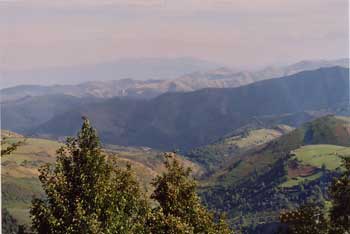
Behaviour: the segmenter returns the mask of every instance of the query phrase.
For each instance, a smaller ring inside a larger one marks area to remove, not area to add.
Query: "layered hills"
[[[269,128],[244,128],[234,131],[212,144],[194,149],[186,157],[194,162],[180,157],[181,162],[194,169],[194,174],[197,178],[201,178],[199,192],[203,200],[211,209],[224,211],[228,213],[232,225],[237,229],[243,229],[255,233],[262,225],[272,231],[280,210],[289,209],[309,201],[313,201],[327,206],[327,188],[333,177],[341,172],[341,157],[350,155],[350,117],[326,116],[304,124],[296,129],[283,125],[279,125]],[[50,140],[35,138],[26,138],[18,134],[3,131],[9,141],[25,141],[12,156],[6,156],[2,161],[2,188],[3,206],[21,223],[29,223],[28,209],[32,196],[41,196],[42,192],[38,178],[38,167],[44,163],[52,163],[55,159],[55,151],[62,143]],[[129,163],[134,169],[139,180],[145,191],[150,191],[149,184],[153,177],[165,170],[162,164],[163,158],[161,152],[147,147],[129,147],[113,145],[104,145],[104,152],[110,157],[117,157],[119,165],[123,166]]]
[[[101,98],[122,97],[148,99],[155,97],[168,92],[188,92],[206,88],[231,88],[249,84],[257,81],[292,75],[303,71],[314,70],[324,67],[340,66],[348,68],[349,59],[340,59],[329,61],[325,60],[309,61],[303,61],[287,66],[280,67],[272,66],[256,71],[237,71],[224,67],[203,71],[203,67],[214,68],[213,65],[205,65],[198,62],[197,63],[189,61],[185,62],[175,61],[173,66],[176,67],[177,62],[183,66],[182,71],[188,74],[182,74],[175,78],[169,75],[171,77],[157,76],[140,80],[133,76],[128,76],[117,79],[110,80],[110,76],[114,74],[117,78],[120,72],[126,69],[125,67],[118,70],[118,66],[103,70],[99,69],[101,74],[95,74],[96,78],[94,81],[83,82],[79,84],[43,86],[37,85],[22,85],[4,89],[1,90],[2,103],[19,99],[28,96],[39,96],[56,94],[57,95],[68,95],[78,97],[94,97]],[[81,77],[84,78],[83,74],[73,72],[77,78]],[[91,72],[85,75],[86,80],[90,80],[89,75],[95,72]],[[135,69],[130,69],[131,74],[133,70],[138,70],[136,61]],[[148,70],[152,70],[152,61]],[[143,76],[150,77],[146,72]],[[195,67],[199,70],[193,73]],[[153,69],[156,71],[160,69],[159,67]],[[187,63],[189,68],[185,69]],[[48,78],[51,75],[47,74]],[[172,66],[167,65],[168,68]]]
[[[162,150],[176,150],[185,156],[178,156],[182,163],[193,168],[195,177],[200,179],[200,194],[205,204],[212,209],[227,212],[233,227],[252,233],[270,233],[277,228],[276,222],[279,212],[311,201],[328,207],[327,187],[334,177],[341,173],[341,157],[350,155],[350,119],[332,114],[349,115],[349,69],[342,67],[329,67],[326,61],[317,63],[303,62],[282,70],[274,68],[267,69],[254,79],[252,74],[245,73],[242,82],[227,84],[239,81],[240,73],[233,79],[234,72],[223,68],[207,73],[194,73],[177,79],[182,82],[174,84],[173,80],[161,81],[164,86],[158,86],[158,81],[146,81],[124,80],[105,82],[92,82],[76,86],[53,86],[47,87],[25,86],[5,90],[1,114],[2,128],[18,132],[2,131],[2,136],[10,142],[25,141],[15,153],[2,159],[2,205],[21,223],[29,223],[28,210],[32,196],[43,196],[38,177],[38,168],[45,163],[55,162],[55,151],[63,144],[59,141],[67,136],[75,135],[81,123],[81,116],[87,116],[97,129],[104,145],[104,153],[116,159],[121,167],[131,163],[144,190],[149,193],[151,180],[164,170]],[[270,74],[281,74],[280,78],[268,79],[274,77]],[[322,63],[325,67],[315,70],[318,65]],[[208,80],[207,84],[203,85],[203,80]]]
[[[245,86],[227,89],[207,89],[186,93],[168,93],[150,100],[136,100],[115,98],[96,103],[83,105],[58,114],[48,121],[33,128],[27,128],[23,133],[40,136],[58,137],[73,135],[77,130],[81,116],[87,116],[100,131],[102,142],[113,144],[135,146],[148,146],[154,148],[171,150],[176,149],[184,150],[205,145],[213,142],[236,129],[253,123],[270,124],[285,124],[293,126],[297,126],[316,117],[329,113],[336,113],[348,107],[349,93],[349,70],[341,67],[332,67],[298,73],[287,77],[272,79],[258,82]]]
[[[327,116],[305,124],[299,128],[276,139],[256,147],[241,155],[231,158],[225,163],[225,167],[218,170],[210,177],[206,179],[201,191],[203,199],[211,208],[226,211],[231,216],[233,225],[242,227],[255,226],[259,224],[276,222],[279,212],[284,209],[289,209],[308,202],[314,202],[327,206],[327,188],[332,180],[341,170],[341,156],[350,156],[350,119],[345,117]]]

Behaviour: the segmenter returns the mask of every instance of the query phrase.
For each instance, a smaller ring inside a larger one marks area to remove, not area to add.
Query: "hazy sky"
[[[347,57],[349,52],[348,45],[348,0],[0,0],[0,38],[1,60],[0,69],[5,70],[21,70],[104,62],[127,57],[169,57],[192,56],[232,66],[250,66],[292,62],[304,59],[329,59]]]

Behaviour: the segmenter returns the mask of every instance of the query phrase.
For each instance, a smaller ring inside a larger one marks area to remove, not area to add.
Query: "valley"
[[[20,224],[30,224],[29,209],[33,197],[42,197],[43,193],[40,182],[38,178],[39,173],[38,171],[39,167],[47,163],[54,163],[56,159],[56,151],[64,144],[59,142],[50,140],[35,138],[29,138],[10,132],[5,132],[8,143],[25,141],[13,155],[3,157],[1,162],[2,170],[1,174],[2,188],[2,204]],[[162,152],[145,147],[132,148],[113,145],[106,145],[103,152],[110,158],[117,159],[118,165],[124,169],[129,163],[136,173],[136,175],[143,189],[148,195],[152,192],[150,184],[153,179],[165,170],[163,162],[164,157]],[[201,167],[179,156],[179,160],[185,165],[192,168],[194,176],[200,176],[203,172]]]
[[[332,67],[310,71],[306,71],[286,77],[257,82],[252,84],[235,88],[219,89],[204,89],[192,92],[182,93],[167,93],[149,100],[142,100],[113,98],[105,100],[89,100],[66,96],[50,96],[34,97],[22,103],[7,104],[3,105],[2,121],[4,129],[12,130],[30,136],[48,137],[52,139],[74,135],[78,128],[81,116],[87,116],[99,130],[102,141],[108,144],[112,144],[132,146],[145,146],[165,150],[177,150],[184,151],[211,143],[223,136],[241,127],[251,124],[271,125],[284,124],[296,127],[305,122],[324,115],[338,113],[347,108],[349,80],[348,81],[349,70],[341,67]]]
[[[305,124],[301,127],[250,151],[240,156],[231,158],[231,160],[225,163],[226,166],[208,178],[200,191],[204,200],[210,207],[228,212],[235,226],[256,226],[260,224],[277,222],[279,212],[284,209],[289,209],[309,201],[322,204],[327,201],[327,188],[335,175],[339,174],[341,170],[341,156],[350,157],[350,133],[349,129],[350,119],[341,117],[327,116]]]
[[[208,0],[181,1],[131,0],[65,0],[61,1],[39,0],[0,0],[0,64],[1,206],[1,234],[350,234],[350,111],[349,0],[280,1]]]
[[[8,144],[24,141],[13,154],[2,158],[2,201],[7,213],[21,224],[30,225],[29,208],[33,197],[43,197],[44,194],[38,179],[39,169],[42,165],[55,162],[57,149],[61,147],[65,138],[77,134],[82,117],[89,118],[98,131],[103,144],[103,153],[110,159],[116,159],[119,167],[124,168],[131,166],[143,191],[149,197],[153,190],[151,184],[155,177],[165,172],[163,152],[174,151],[178,153],[177,157],[184,166],[192,168],[192,176],[198,180],[198,192],[202,201],[209,209],[227,213],[230,226],[244,233],[274,233],[279,227],[278,216],[281,211],[294,208],[309,201],[328,206],[327,189],[334,177],[339,175],[343,170],[341,157],[350,155],[350,121],[347,101],[349,97],[349,69],[340,67],[327,67],[309,71],[304,71],[289,76],[261,81],[233,88],[211,88],[188,92],[168,92],[152,98],[106,97],[95,95],[87,96],[75,96],[57,93],[29,96],[5,101],[2,106],[2,138],[6,138]]]
[[[193,170],[192,175],[199,179],[199,193],[205,203],[212,209],[228,212],[232,226],[239,229],[264,228],[273,229],[277,220],[278,212],[289,207],[293,207],[309,199],[314,199],[318,202],[327,202],[325,191],[333,176],[339,173],[341,169],[341,156],[350,156],[350,118],[344,117],[326,116],[305,124],[295,130],[291,127],[284,125],[278,125],[271,129],[255,128],[243,128],[225,136],[213,144],[191,150],[187,155],[178,157],[182,163]],[[24,141],[23,145],[11,156],[7,156],[2,159],[2,175],[3,205],[19,223],[28,224],[29,218],[28,209],[33,196],[39,197],[44,195],[38,180],[38,168],[45,163],[53,163],[55,159],[55,151],[63,144],[56,141],[34,138],[29,138],[10,132],[3,131],[9,142]],[[116,158],[119,166],[124,167],[128,164],[133,168],[143,190],[150,194],[150,184],[153,178],[164,171],[162,152],[146,147],[129,147],[113,145],[104,145],[104,152],[108,157]]]

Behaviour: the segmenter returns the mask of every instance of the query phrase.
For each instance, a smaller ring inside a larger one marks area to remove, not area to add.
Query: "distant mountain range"
[[[349,93],[349,69],[340,67],[332,67],[298,73],[287,77],[256,82],[252,84],[235,88],[219,89],[205,89],[197,91],[184,93],[167,93],[150,100],[144,100],[113,98],[105,100],[101,99],[86,100],[68,96],[46,96],[25,99],[22,104],[17,102],[4,104],[2,108],[2,128],[12,130],[31,135],[50,137],[56,138],[75,134],[81,120],[81,116],[87,116],[99,130],[103,143],[137,146],[147,146],[160,149],[180,149],[184,150],[214,142],[223,136],[243,126],[258,122],[263,125],[274,124],[285,124],[293,126],[297,126],[316,117],[331,113],[337,113],[348,107]]]
[[[1,91],[2,102],[19,99],[28,96],[37,96],[57,94],[69,95],[79,97],[97,97],[101,98],[122,97],[140,98],[144,99],[152,98],[167,92],[186,92],[193,91],[205,88],[231,88],[249,84],[257,81],[295,74],[302,71],[313,70],[323,67],[339,66],[344,67],[349,67],[349,59],[341,59],[330,61],[325,60],[313,61],[303,61],[289,66],[281,67],[270,67],[257,71],[250,71],[236,72],[224,67],[204,72],[194,72],[171,79],[165,79],[174,75],[164,76],[149,76],[146,71],[143,77],[159,78],[163,79],[138,80],[132,79],[108,80],[101,69],[101,73],[98,77],[96,72],[96,80],[106,79],[107,81],[95,81],[87,82],[75,85],[56,85],[52,86],[24,85],[3,89]],[[180,67],[181,61],[189,66],[188,69],[184,68],[183,72],[193,71],[194,69],[203,70],[204,67],[215,67],[208,64],[207,66],[197,60],[197,65],[190,68],[190,64],[196,64],[195,61],[187,61],[179,60],[173,65]],[[118,74],[119,65],[112,69],[112,64],[105,72],[112,70],[108,73],[115,78],[120,76]],[[78,73],[76,74],[66,75],[67,78],[75,79],[84,76]],[[136,63],[135,68],[131,69],[131,64],[122,68],[141,71],[138,67],[138,63]],[[138,76],[129,76],[132,77],[140,77]]]
[[[33,85],[37,84],[44,85],[61,85],[65,84],[72,85],[92,81],[106,81],[130,78],[138,80],[160,79],[162,80],[169,79],[173,79],[188,73],[199,71],[204,71],[214,69],[220,66],[219,64],[200,59],[189,57],[179,57],[177,58],[126,58],[113,61],[95,64],[91,64],[71,66],[19,71],[1,71],[2,79],[1,84],[3,88],[14,86],[20,84]]]

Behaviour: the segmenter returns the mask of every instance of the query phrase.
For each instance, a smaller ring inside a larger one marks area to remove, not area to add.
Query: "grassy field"
[[[280,187],[287,188],[293,187],[298,185],[304,183],[315,180],[321,177],[321,173],[317,172],[319,173],[316,173],[306,177],[300,177],[288,178],[288,180],[281,184]]]
[[[267,143],[268,142],[281,136],[282,134],[281,130],[275,129],[256,129],[258,130],[253,130],[248,132],[244,135],[236,136],[225,139],[223,142],[224,145],[234,145],[238,147],[239,148],[250,148]],[[281,128],[283,127],[285,128],[285,132],[291,131],[293,129],[292,128],[288,126],[282,125]]]
[[[317,169],[321,169],[323,166],[328,170],[332,171],[337,169],[341,169],[341,162],[342,164],[341,156],[350,156],[350,147],[345,147],[333,145],[320,144],[322,145],[311,145],[303,146],[293,151],[294,155],[291,160],[296,159],[301,166],[310,166]],[[280,185],[282,187],[292,187],[308,181],[312,181],[318,179],[322,174],[315,169],[315,173],[313,173],[308,176],[300,176],[291,178],[289,177],[287,181]]]
[[[323,164],[328,170],[335,170],[341,166],[341,156],[350,155],[350,147],[346,147],[331,145],[307,145],[309,146],[304,146],[294,151],[296,159],[302,163],[308,165],[315,166],[313,167],[321,168]]]

